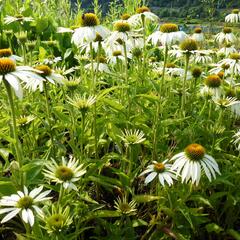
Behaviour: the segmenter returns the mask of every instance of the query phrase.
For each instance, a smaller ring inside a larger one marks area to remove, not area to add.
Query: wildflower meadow
[[[190,24],[166,18],[162,19],[147,0],[110,1],[105,12],[98,0],[94,0],[89,10],[81,1],[56,0],[1,0],[0,8],[0,156],[0,240],[84,240],[88,239],[105,240],[157,240],[161,239],[194,240],[240,240],[240,193],[239,189],[240,175],[240,10],[230,7],[225,9],[226,14],[217,20],[206,18]],[[202,6],[209,9],[209,17],[213,16],[215,0],[201,0]]]

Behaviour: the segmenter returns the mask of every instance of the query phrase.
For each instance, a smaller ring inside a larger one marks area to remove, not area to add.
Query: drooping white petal
[[[145,184],[147,184],[151,182],[157,175],[157,173],[155,172],[153,172],[151,173],[147,176],[145,180]]]
[[[19,213],[21,209],[16,209],[12,211],[8,214],[2,219],[1,223],[4,223],[8,221],[14,217]]]

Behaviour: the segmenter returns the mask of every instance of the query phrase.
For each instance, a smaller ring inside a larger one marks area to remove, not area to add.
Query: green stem
[[[164,52],[164,62],[162,74],[161,83],[159,92],[159,96],[160,98],[161,94],[164,94],[165,76],[166,67],[168,56],[168,47],[166,44]]]
[[[83,159],[84,153],[84,138],[85,124],[85,113],[82,112],[81,127],[81,159]]]
[[[145,81],[146,71],[147,71],[146,64],[146,37],[145,16],[143,13],[141,16],[142,21],[143,33],[143,61],[142,76],[142,85]]]
[[[186,98],[186,84],[187,76],[188,68],[189,64],[190,56],[189,54],[186,54],[185,65],[185,69],[183,82],[182,95],[182,103],[181,107],[182,113],[183,113],[185,109],[183,108],[185,108]]]
[[[15,142],[14,143],[17,159],[17,160],[19,164],[20,170],[22,166],[22,160],[21,147],[20,142],[18,138],[17,128],[16,121],[16,112],[15,112],[13,96],[11,87],[7,81],[6,81],[4,76],[3,75],[3,80],[5,87],[7,91],[8,98],[11,111],[12,119],[13,133]]]

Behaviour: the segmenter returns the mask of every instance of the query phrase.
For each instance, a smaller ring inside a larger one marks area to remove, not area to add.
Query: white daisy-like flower
[[[25,17],[22,15],[17,15],[15,16],[6,16],[4,19],[4,24],[8,24],[7,25],[14,22],[20,22],[18,23],[23,24],[23,22],[31,22],[35,20],[31,17]]]
[[[225,22],[236,23],[240,22],[240,13],[239,9],[233,9],[231,14],[228,14],[225,18]]]
[[[145,141],[147,139],[144,137],[144,133],[142,131],[138,130],[134,129],[136,130],[130,129],[131,130],[125,129],[124,132],[122,130],[122,135],[119,136],[123,141],[126,145],[132,145],[139,144]]]
[[[165,181],[169,186],[173,185],[173,180],[177,179],[176,178],[176,174],[175,172],[171,170],[172,166],[173,165],[168,163],[168,159],[167,159],[160,163],[160,162],[153,161],[153,164],[149,165],[146,170],[142,172],[139,176],[144,176],[142,175],[148,174],[148,175],[145,180],[145,184],[147,184],[154,180],[157,176],[159,181],[162,186],[165,186]]]
[[[0,58],[0,83],[3,81],[7,81],[7,82],[13,89],[17,97],[21,99],[23,98],[23,91],[20,82],[20,80],[24,82],[28,82],[32,79],[43,79],[36,74],[40,71],[27,66],[16,66],[15,61],[9,58]]]
[[[200,93],[204,96],[210,96],[219,98],[222,94],[221,83],[222,83],[221,79],[218,75],[214,74],[206,77],[205,82],[205,86],[200,89]]]
[[[62,61],[62,57],[58,56],[60,57],[56,57],[52,56],[52,58],[50,55],[50,57],[43,60],[43,64],[46,65],[50,65],[50,66],[61,61]]]
[[[108,73],[112,73],[111,72],[107,64],[107,59],[104,57],[98,57],[93,63],[93,70],[96,71]],[[92,69],[92,63],[88,63],[90,64],[86,64],[84,67],[85,69],[90,70]]]
[[[240,130],[238,130],[233,136],[233,142],[236,146],[238,151],[240,151]]]
[[[38,73],[39,77],[37,78],[32,77],[26,81],[23,81],[26,83],[25,88],[30,89],[33,91],[36,91],[38,87],[40,91],[43,91],[43,86],[44,82],[48,81],[53,84],[58,83],[58,84],[62,84],[64,83],[63,80],[64,79],[62,75],[55,73],[49,66],[45,65],[39,65],[34,68],[40,73]]]
[[[195,28],[194,30],[194,34],[190,37],[200,43],[202,43],[205,39],[203,32],[202,34],[202,29],[200,28]]]
[[[110,31],[105,27],[99,24],[99,20],[95,14],[91,13],[86,13],[81,16],[80,23],[81,27],[78,28],[73,31],[72,40],[72,41],[75,45],[79,47],[86,43],[90,43],[94,41],[99,34],[103,40],[104,39],[109,35]]]
[[[148,37],[148,41],[151,41],[153,45],[157,45],[156,46],[160,44],[166,46],[166,45],[169,46],[178,43],[180,43],[187,38],[187,34],[182,31],[179,31],[178,27],[176,24],[170,23],[166,23],[161,25],[159,31],[157,31],[152,34]]]
[[[194,56],[192,60],[192,62],[204,64],[211,62],[212,62],[212,59],[211,54],[214,53],[210,50],[195,50],[194,52]]]
[[[223,98],[214,98],[213,100],[215,103],[216,104],[222,108],[229,108],[238,118],[240,115],[240,102],[237,98],[233,97],[227,97]]]
[[[171,170],[175,171],[176,169],[176,174],[181,176],[182,180],[182,182],[188,182],[190,179],[193,185],[195,182],[197,186],[198,185],[201,177],[202,172],[204,172],[209,180],[210,181],[216,178],[216,173],[221,174],[217,163],[214,158],[207,154],[206,155],[205,149],[202,145],[194,143],[187,146],[184,151],[172,157],[171,161],[173,161],[173,164]]]
[[[240,73],[240,53],[236,52],[237,53],[231,53],[228,58],[222,60],[218,62],[218,65],[223,66],[228,66],[227,73],[229,72],[231,74],[239,75]]]
[[[51,199],[51,197],[46,196],[50,194],[51,190],[48,190],[41,193],[42,189],[43,191],[43,186],[34,189],[29,193],[28,189],[24,186],[24,192],[18,191],[17,190],[17,194],[13,194],[9,196],[5,196],[1,198],[0,203],[0,207],[6,207],[0,209],[0,214],[8,213],[7,214],[2,220],[1,223],[4,223],[15,217],[19,213],[21,217],[24,222],[30,224],[30,227],[34,225],[35,216],[34,218],[34,210],[38,215],[42,216],[43,214],[42,210],[37,206],[38,204],[43,202],[44,201]]]
[[[126,20],[133,26],[136,27],[141,25],[142,24],[142,20],[143,18],[148,21],[154,22],[158,22],[159,21],[159,17],[153,13],[152,13],[148,7],[144,6],[143,7],[137,8],[136,13]]]
[[[227,44],[227,45],[218,50],[217,53],[219,55],[225,55],[227,58],[231,53],[235,53],[237,52],[236,48],[232,45]]]
[[[221,44],[226,43],[232,43],[236,42],[237,38],[235,36],[232,32],[232,29],[228,27],[224,27],[222,32],[219,33],[215,36],[215,40]]]
[[[53,158],[50,163],[49,161],[46,165],[46,167],[43,171],[43,173],[47,179],[48,179],[52,182],[62,184],[63,188],[71,190],[72,189],[77,191],[78,190],[75,184],[74,183],[80,180],[81,176],[85,174],[86,170],[83,166],[83,164],[79,164],[79,161],[74,158],[71,155],[70,158],[68,162],[67,163],[64,157],[62,157],[62,161],[59,165]]]

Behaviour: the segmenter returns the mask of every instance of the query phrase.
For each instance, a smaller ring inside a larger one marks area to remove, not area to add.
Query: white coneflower
[[[239,9],[233,9],[231,14],[228,14],[225,18],[225,22],[236,23],[240,22],[240,13]]]
[[[52,65],[57,63],[63,60],[62,59],[59,55],[59,57],[52,56],[49,56],[49,57],[43,60],[43,64],[46,65],[52,66]]]
[[[98,34],[104,39],[109,35],[110,31],[106,28],[103,26],[99,24],[99,20],[95,14],[93,13],[86,13],[81,16],[80,23],[81,27],[78,28],[74,30],[72,37],[72,42],[79,47],[85,43],[89,43],[93,42],[96,38]]]
[[[148,174],[148,175],[145,180],[145,184],[147,184],[154,180],[157,176],[159,181],[162,186],[165,186],[165,181],[170,187],[173,183],[173,180],[176,179],[176,174],[175,172],[171,170],[172,166],[172,164],[169,164],[167,159],[162,162],[159,162],[153,161],[153,164],[149,165],[146,170],[142,172],[139,176],[144,176],[142,175]]]
[[[51,234],[57,234],[65,229],[66,229],[71,225],[73,221],[71,216],[70,215],[70,208],[69,206],[62,208],[61,206],[58,208],[56,208],[53,204],[52,207],[51,212],[48,212],[42,219],[43,222],[46,223],[45,227],[48,233]]]
[[[240,130],[238,130],[233,136],[233,142],[236,146],[239,152],[240,150]]]
[[[202,43],[205,39],[203,32],[202,34],[202,29],[200,28],[195,28],[194,30],[194,34],[190,37],[193,39],[194,39],[198,42]]]
[[[221,82],[222,82],[220,77],[219,76],[214,74],[215,75],[210,75],[206,77],[205,81],[205,85],[200,91],[203,96],[208,95],[214,97],[220,97],[222,93],[222,89],[220,88],[221,86]]]
[[[235,47],[231,44],[227,44],[216,52],[218,53],[216,54],[221,55],[225,55],[223,56],[227,57],[232,53],[236,53],[237,51]]]
[[[232,73],[230,71],[229,67],[230,68],[229,64],[225,64],[220,62],[216,64],[213,64],[211,65],[213,68],[209,70],[209,73],[212,74],[218,74],[220,72],[224,72],[224,76]]]
[[[45,65],[39,65],[34,68],[38,71],[39,78],[35,78],[33,77],[29,79],[27,80],[29,81],[23,81],[26,83],[25,88],[30,89],[33,91],[36,91],[38,87],[40,91],[43,91],[43,86],[44,82],[48,81],[53,84],[57,83],[62,84],[63,84],[63,76],[54,72],[49,66]]]
[[[38,215],[42,216],[43,214],[42,210],[36,205],[50,199],[52,198],[46,196],[50,194],[51,190],[45,191],[41,193],[43,186],[34,189],[29,193],[27,188],[24,186],[24,192],[18,191],[17,190],[17,194],[13,194],[9,196],[5,196],[1,198],[0,203],[0,207],[6,207],[0,209],[0,214],[7,213],[9,213],[2,219],[1,223],[4,223],[15,217],[19,213],[22,219],[25,223],[29,223],[31,227],[32,226],[34,225],[34,217],[35,219],[33,212],[35,211]]]
[[[233,97],[226,97],[224,98],[214,98],[213,100],[219,107],[224,108],[229,108],[231,112],[233,112],[238,118],[240,115],[240,102],[237,98]]]
[[[52,182],[62,184],[63,188],[71,190],[72,189],[77,191],[78,190],[75,184],[74,183],[80,180],[81,176],[85,174],[86,172],[85,167],[84,169],[83,164],[79,164],[79,161],[74,158],[73,159],[72,155],[67,163],[64,157],[62,157],[62,161],[60,165],[53,159],[46,164],[46,168],[43,171],[44,176]]]
[[[216,178],[216,173],[220,174],[219,168],[217,163],[214,158],[207,154],[206,153],[205,149],[202,145],[194,143],[187,146],[184,151],[172,157],[171,161],[173,161],[174,162],[172,168],[172,170],[177,171],[177,175],[181,175],[182,181],[183,182],[188,182],[190,179],[193,184],[194,184],[198,185],[201,177],[202,172],[204,172],[209,180],[210,181],[215,178]]]
[[[142,23],[142,19],[144,18],[146,20],[153,22],[157,22],[159,21],[159,17],[158,16],[151,12],[149,8],[145,6],[144,6],[136,9],[136,14],[133,15],[126,20],[133,26],[136,27],[136,26],[140,26]]]
[[[192,62],[204,64],[212,62],[212,59],[211,54],[214,53],[210,50],[195,50],[194,52],[194,56],[192,60]]]
[[[147,139],[145,138],[144,137],[144,133],[142,131],[138,130],[134,129],[136,130],[129,129],[131,130],[125,129],[124,132],[122,130],[122,134],[123,135],[119,136],[123,141],[126,145],[132,145],[139,144],[145,141]]]
[[[108,73],[112,73],[111,72],[107,64],[107,59],[104,57],[100,56],[96,58],[93,63],[93,70],[96,71]],[[91,71],[92,67],[92,63],[89,63],[84,66],[85,69],[90,69]]]
[[[7,58],[0,58],[0,84],[3,80],[6,81],[12,87],[15,93],[18,98],[22,99],[23,95],[22,86],[21,88],[20,80],[25,82],[29,82],[31,78],[39,79],[43,79],[38,76],[36,72],[40,72],[28,66],[16,66],[15,61],[11,59]]]
[[[0,49],[0,58],[7,58],[11,59],[15,61],[19,61],[22,62],[23,60],[23,58],[13,54],[11,49],[9,48],[5,48],[7,49]]]
[[[170,23],[166,23],[161,25],[159,31],[157,31],[152,34],[148,37],[148,41],[151,41],[153,45],[158,45],[160,44],[166,46],[166,45],[169,46],[178,43],[182,42],[186,37],[187,39],[187,34],[182,31],[179,31],[178,27],[176,24]]]
[[[122,198],[118,197],[117,200],[114,200],[114,207],[116,210],[118,212],[123,215],[132,216],[130,215],[135,215],[137,211],[136,205],[138,204],[133,200],[129,202],[128,203],[127,197],[125,194]]]
[[[239,75],[240,73],[240,53],[236,53],[238,52],[234,53],[231,53],[228,58],[221,60],[218,64],[222,66],[222,65],[226,65],[230,67],[227,69],[231,75],[232,74]]]
[[[222,31],[223,32],[218,33],[215,37],[215,40],[221,44],[226,43],[232,43],[236,42],[237,38],[235,36],[232,32],[232,29],[228,27],[224,27]]]
[[[20,14],[19,15],[11,16],[6,16],[4,19],[4,24],[8,24],[7,25],[14,22],[20,22],[18,23],[23,24],[25,22],[31,22],[35,20],[31,17],[26,17]]]

